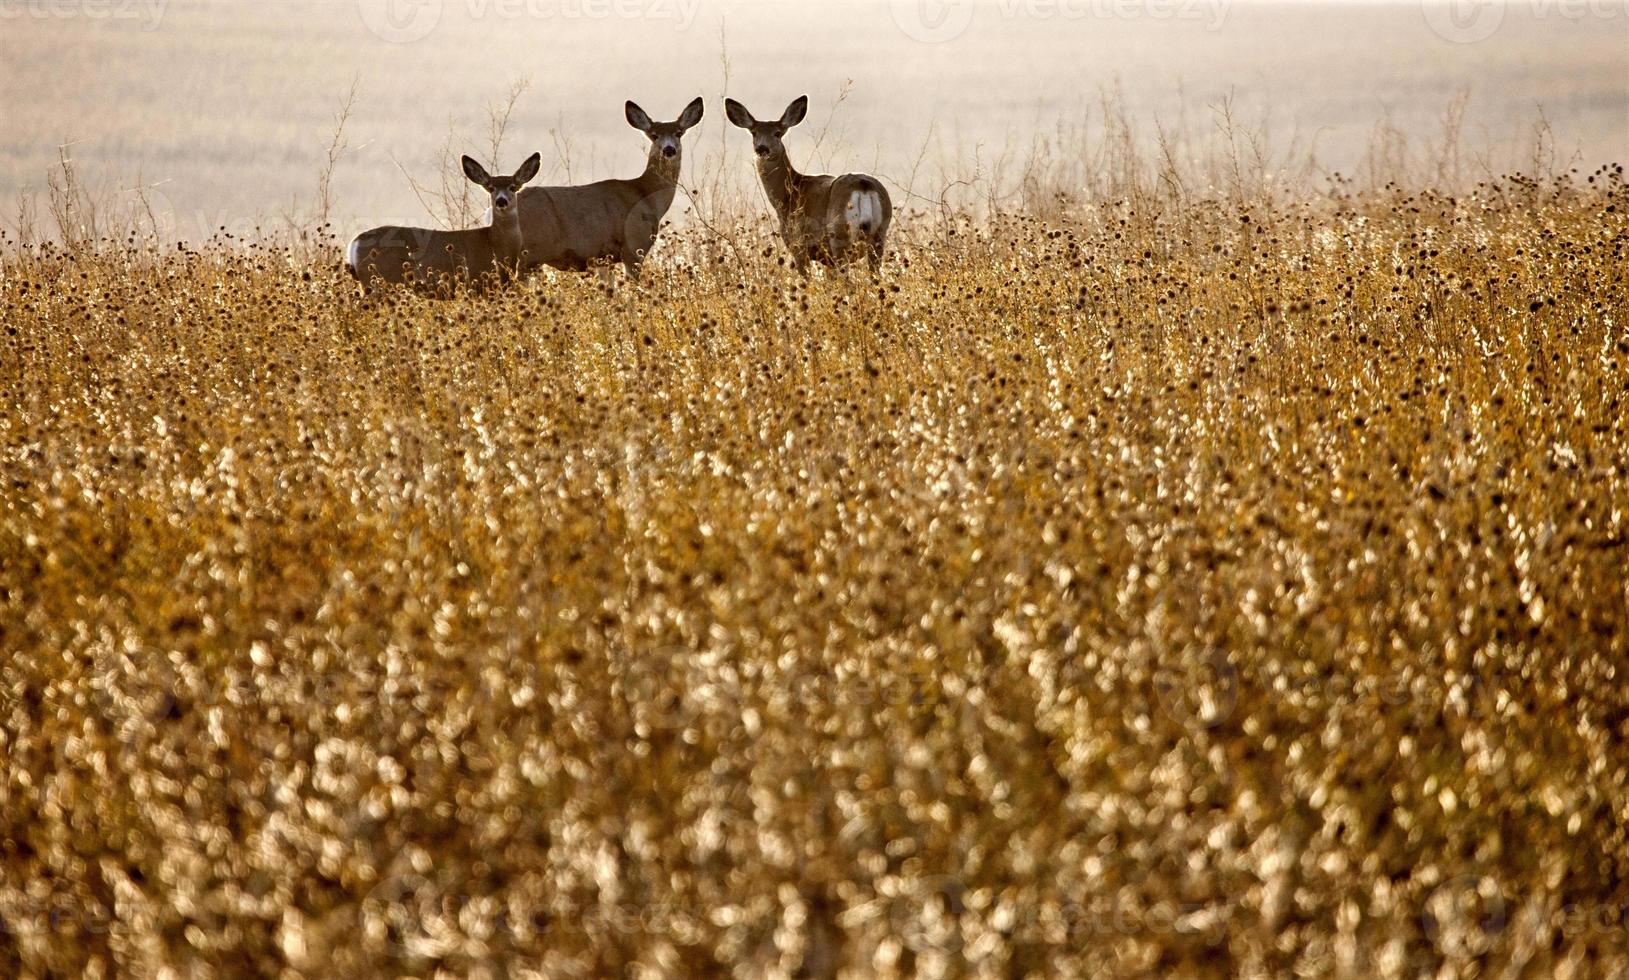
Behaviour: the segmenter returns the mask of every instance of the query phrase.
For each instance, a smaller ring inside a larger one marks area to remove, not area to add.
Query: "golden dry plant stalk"
[[[946,216],[900,233],[881,274],[793,275],[762,231],[669,233],[638,284],[546,274],[489,297],[360,296],[336,268],[270,245],[12,250],[0,267],[0,975],[142,976],[1341,977],[1622,976],[1629,970],[1629,591],[1629,345],[1623,169],[1550,180],[1502,178],[1457,195],[1390,188],[1287,201],[1096,206],[975,221]]]

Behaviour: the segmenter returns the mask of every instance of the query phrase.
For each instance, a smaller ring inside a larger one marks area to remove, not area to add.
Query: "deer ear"
[[[696,97],[685,109],[678,120],[678,125],[683,129],[692,128],[700,122],[704,113],[704,103],[702,97]]]
[[[726,115],[729,121],[734,125],[741,128],[749,129],[753,126],[755,121],[749,111],[740,103],[733,99],[727,98],[725,102]]]
[[[794,100],[787,108],[780,120],[780,125],[784,128],[789,128],[798,125],[805,117],[808,105],[808,97],[804,95]]]
[[[514,176],[515,183],[524,185],[536,177],[540,168],[540,153],[533,153],[522,165]]]
[[[630,125],[637,129],[648,133],[653,125],[652,121],[646,112],[632,101],[627,101],[625,108],[626,118]]]
[[[490,176],[481,164],[467,155],[462,157],[463,172],[471,182],[484,187],[490,183]]]

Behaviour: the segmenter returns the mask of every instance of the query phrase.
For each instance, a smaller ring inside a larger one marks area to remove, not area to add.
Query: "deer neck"
[[[489,235],[497,255],[511,261],[519,256],[523,248],[523,238],[520,219],[520,208],[517,201],[505,215],[500,215],[493,208],[493,216],[489,231]]]
[[[654,143],[647,159],[647,165],[644,172],[639,179],[640,184],[650,193],[666,192],[671,193],[675,191],[679,180],[682,158],[682,149],[671,158],[662,155]]]
[[[780,216],[784,219],[795,204],[796,194],[801,181],[801,176],[792,165],[784,147],[758,159],[758,170],[770,202]]]

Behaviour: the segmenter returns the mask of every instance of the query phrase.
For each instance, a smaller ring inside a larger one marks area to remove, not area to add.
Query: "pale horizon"
[[[337,224],[426,219],[409,179],[433,180],[447,136],[480,154],[486,113],[517,81],[531,83],[516,105],[504,151],[515,158],[540,150],[545,182],[572,182],[638,173],[644,142],[622,120],[623,101],[631,98],[664,119],[697,94],[707,99],[707,117],[686,143],[686,179],[751,189],[752,173],[738,134],[721,119],[725,60],[729,66],[728,94],[761,108],[809,93],[813,124],[788,144],[811,169],[873,168],[896,187],[992,173],[1047,138],[1066,151],[1100,137],[1105,94],[1127,114],[1137,138],[1150,143],[1159,128],[1185,134],[1196,153],[1216,137],[1218,104],[1231,97],[1238,126],[1264,134],[1277,164],[1359,172],[1383,124],[1419,153],[1442,136],[1445,112],[1464,98],[1461,140],[1469,162],[1491,171],[1521,166],[1541,118],[1551,129],[1558,163],[1586,168],[1623,159],[1629,141],[1629,20],[1610,4],[1518,3],[1467,7],[1458,21],[1433,14],[1437,7],[1372,0],[1152,0],[1148,4],[1023,0],[882,5],[750,3],[739,0],[639,0],[640,16],[616,16],[627,5],[595,0],[363,0],[359,3],[291,2],[250,6],[207,0],[168,0],[159,7],[117,6],[132,17],[39,17],[15,2],[0,34],[0,81],[12,92],[50,74],[84,79],[8,108],[7,139],[0,153],[0,215],[24,192],[41,193],[64,142],[86,183],[120,192],[147,186],[181,214],[190,238],[205,224],[244,229],[310,204],[334,118],[354,78],[361,88],[332,181]]]

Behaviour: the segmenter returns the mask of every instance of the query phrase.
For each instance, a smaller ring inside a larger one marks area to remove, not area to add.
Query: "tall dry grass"
[[[1622,168],[1487,180],[1456,193],[1345,181],[1294,195],[1252,184],[1247,155],[1233,184],[1143,158],[1115,190],[1085,195],[1038,176],[1029,199],[982,213],[915,201],[882,279],[792,276],[763,226],[722,213],[664,239],[641,284],[543,276],[492,298],[359,297],[327,251],[292,240],[153,249],[137,234],[9,249],[0,273],[0,972],[9,974],[880,977],[1621,976],[1629,966],[1629,700],[1621,672],[1629,654],[1626,205]]]

